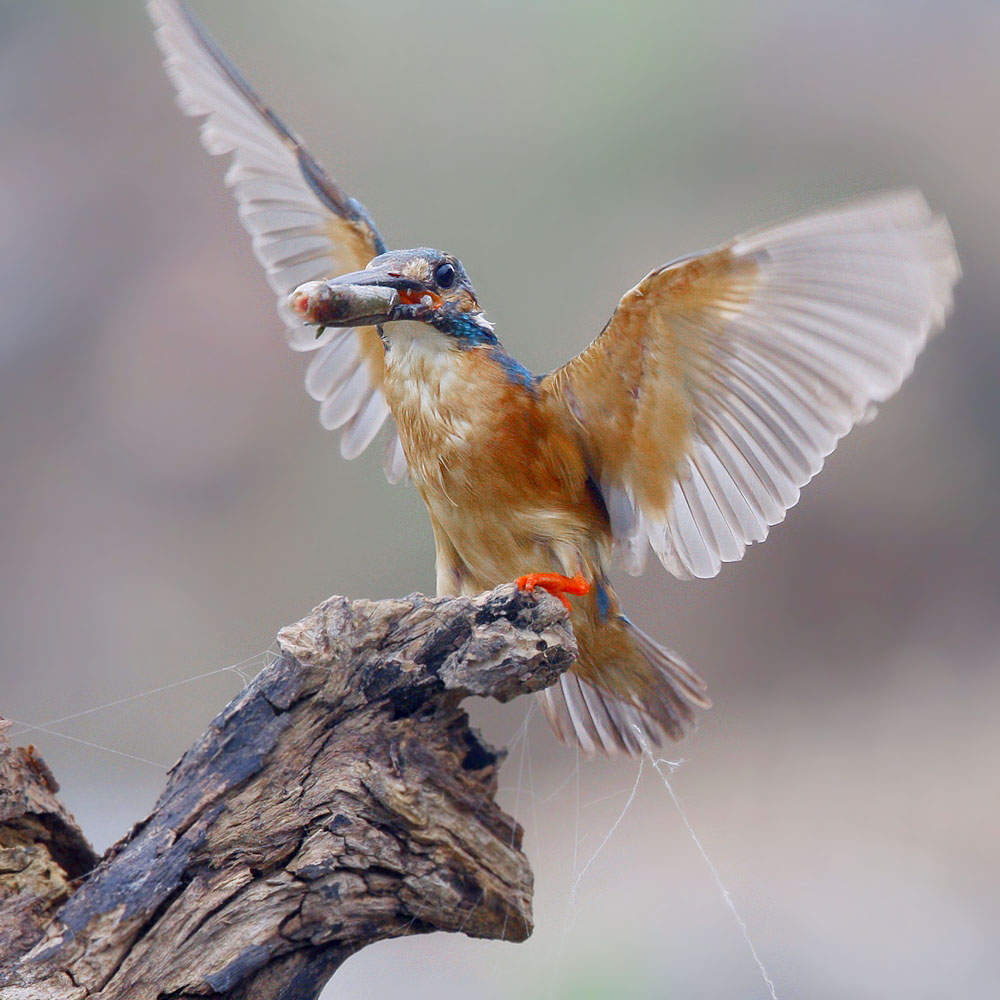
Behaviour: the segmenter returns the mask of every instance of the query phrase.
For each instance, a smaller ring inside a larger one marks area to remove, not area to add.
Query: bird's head
[[[321,326],[380,326],[390,338],[398,331],[406,331],[415,322],[435,329],[461,347],[495,344],[496,338],[478,303],[475,292],[460,261],[452,255],[425,248],[388,252],[373,259],[365,269],[328,280],[308,282],[295,289],[289,299],[290,308],[307,323]]]

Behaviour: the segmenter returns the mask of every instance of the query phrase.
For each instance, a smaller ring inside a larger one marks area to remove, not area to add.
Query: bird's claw
[[[537,588],[543,589],[559,599],[568,610],[572,610],[566,594],[581,596],[588,594],[591,589],[591,584],[578,573],[573,578],[554,573],[530,573],[517,578],[515,585],[520,590],[532,592]]]

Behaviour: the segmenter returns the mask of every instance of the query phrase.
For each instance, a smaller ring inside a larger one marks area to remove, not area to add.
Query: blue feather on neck
[[[498,344],[490,353],[490,357],[502,367],[507,377],[512,383],[520,385],[534,392],[539,379],[535,376],[519,362],[507,354]]]
[[[445,333],[458,339],[463,342],[463,346],[476,347],[487,345],[497,345],[498,341],[490,325],[483,320],[476,320],[475,314],[456,311],[446,311],[434,320],[434,324]]]
[[[489,357],[500,365],[511,382],[534,390],[538,380],[531,372],[504,351],[492,329],[483,320],[477,321],[472,313],[449,312],[444,315],[436,325],[444,332],[456,338],[465,349],[481,347],[490,347]]]

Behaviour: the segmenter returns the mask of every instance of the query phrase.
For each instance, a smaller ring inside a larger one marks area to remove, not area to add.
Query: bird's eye
[[[444,289],[449,289],[454,285],[457,275],[455,267],[451,263],[445,262],[438,265],[434,272],[434,280],[438,287]]]

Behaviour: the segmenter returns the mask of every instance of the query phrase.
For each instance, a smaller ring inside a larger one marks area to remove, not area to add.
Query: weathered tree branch
[[[243,1000],[306,1000],[315,996],[347,955],[378,939],[437,930],[520,942],[530,934],[532,875],[521,849],[521,828],[494,803],[500,755],[482,742],[458,704],[469,694],[505,700],[550,684],[572,661],[576,649],[561,605],[555,598],[526,596],[507,586],[479,597],[371,602],[332,598],[278,637],[282,656],[235,699],[174,767],[155,810],[100,861],[57,799],[55,782],[33,751],[0,747],[0,999],[51,1000],[228,997]]]

